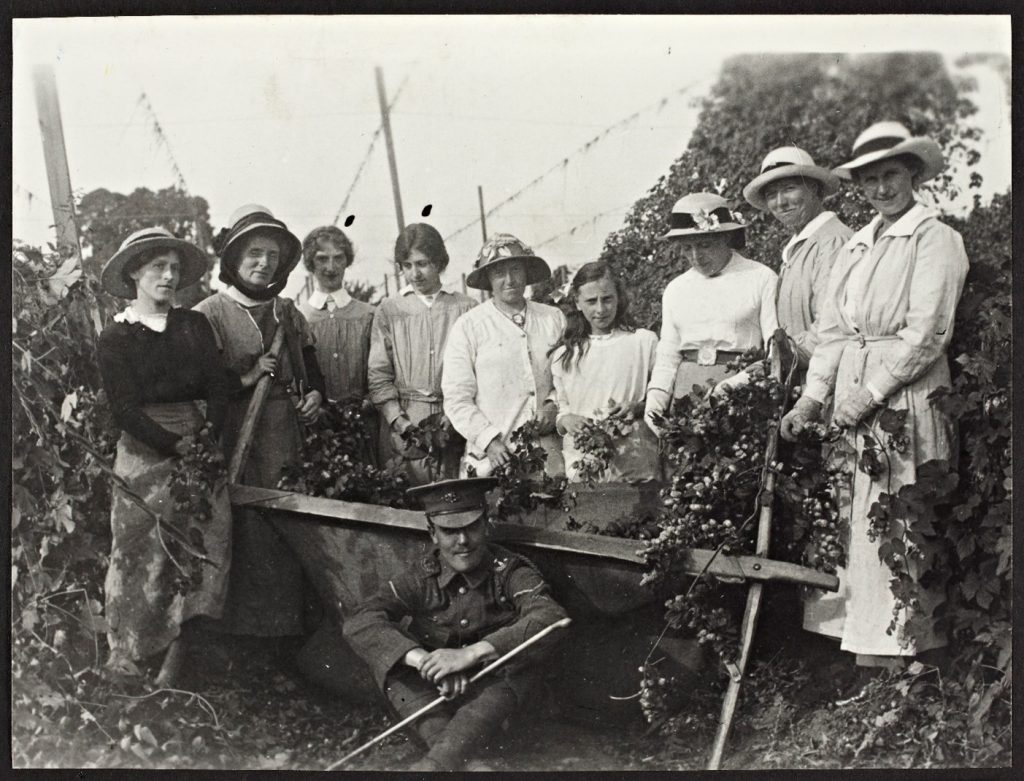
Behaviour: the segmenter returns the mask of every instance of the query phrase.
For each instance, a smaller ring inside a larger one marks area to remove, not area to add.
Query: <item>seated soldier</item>
[[[376,680],[402,719],[442,695],[448,700],[420,718],[415,727],[430,751],[409,769],[431,771],[462,769],[474,750],[486,745],[488,738],[521,703],[540,673],[536,662],[556,640],[552,634],[473,684],[468,683],[476,669],[506,653],[565,616],[564,610],[554,601],[543,578],[528,560],[488,541],[490,531],[485,494],[498,484],[494,477],[444,481],[408,490],[409,495],[421,499],[435,550],[392,579],[344,624],[344,635],[356,651],[369,663]],[[412,619],[406,630],[400,622],[408,616]]]

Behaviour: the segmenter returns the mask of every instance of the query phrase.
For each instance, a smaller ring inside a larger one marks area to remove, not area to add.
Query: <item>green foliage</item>
[[[335,404],[326,403],[316,425],[305,428],[301,459],[297,464],[285,466],[279,485],[282,489],[294,491],[308,495],[401,507],[405,506],[404,492],[408,487],[407,477],[392,470],[375,468],[366,462],[365,456],[373,433],[367,424],[360,401]]]
[[[938,54],[901,53],[853,56],[838,54],[744,55],[727,61],[703,108],[687,148],[649,192],[632,206],[623,227],[608,237],[600,258],[618,269],[631,293],[632,312],[642,326],[656,328],[660,320],[661,295],[668,282],[687,268],[672,242],[662,242],[673,203],[688,192],[705,191],[717,192],[742,208],[747,224],[747,244],[742,254],[777,269],[780,250],[788,238],[783,227],[768,214],[756,211],[742,199],[742,188],[758,174],[762,157],[773,148],[785,145],[802,146],[821,166],[832,167],[848,160],[855,137],[876,120],[901,120],[913,133],[930,135],[940,143],[953,169],[962,161],[969,165],[976,162],[976,153],[966,151],[965,141],[978,137],[978,130],[965,124],[976,108],[960,94],[968,85],[955,85],[946,72]],[[848,226],[860,227],[871,217],[870,207],[851,185],[845,183],[839,195],[827,203]],[[925,186],[942,199],[955,195],[949,172]]]

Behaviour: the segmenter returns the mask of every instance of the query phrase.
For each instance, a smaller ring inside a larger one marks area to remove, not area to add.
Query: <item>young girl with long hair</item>
[[[629,313],[629,303],[624,284],[604,262],[591,262],[581,267],[572,279],[570,296],[575,308],[567,316],[567,324],[562,336],[549,352],[552,363],[552,374],[559,412],[555,426],[563,438],[563,453],[567,477],[572,481],[579,479],[582,455],[574,442],[576,435],[585,429],[587,421],[601,420],[614,415],[636,420],[632,431],[614,440],[614,455],[598,481],[637,482],[661,478],[657,439],[634,412],[639,408],[641,414],[658,340],[654,333],[636,326]]]

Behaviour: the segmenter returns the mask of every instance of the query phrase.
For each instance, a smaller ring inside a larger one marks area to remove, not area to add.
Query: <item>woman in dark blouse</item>
[[[223,424],[232,379],[223,366],[210,325],[200,313],[172,307],[176,288],[194,283],[206,272],[206,258],[198,248],[158,227],[132,233],[103,268],[102,284],[113,295],[134,300],[99,336],[98,359],[104,387],[117,424],[121,430],[114,470],[152,510],[180,529],[183,521],[172,516],[169,481],[180,456],[185,455],[196,433],[208,420],[216,434]],[[220,617],[224,605],[231,547],[230,505],[223,483],[210,495],[211,515],[199,527],[209,564],[202,564],[201,580],[182,593],[175,585],[180,570],[168,555],[155,518],[115,487],[112,504],[112,548],[105,586],[110,655],[107,667],[116,674],[137,673],[136,663],[165,651],[157,683],[171,686],[182,668],[189,620],[200,615]],[[205,414],[196,402],[205,402]],[[177,564],[188,567],[179,555]]]

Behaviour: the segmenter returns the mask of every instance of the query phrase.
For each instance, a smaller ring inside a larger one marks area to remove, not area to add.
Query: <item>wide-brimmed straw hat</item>
[[[745,226],[737,214],[730,210],[727,199],[712,193],[700,192],[689,194],[678,200],[673,206],[669,222],[670,230],[660,238],[667,239],[699,234],[708,234],[744,230]]]
[[[767,154],[762,162],[759,175],[743,188],[743,195],[746,201],[759,210],[768,210],[766,200],[762,193],[763,188],[770,183],[781,179],[792,178],[812,179],[820,182],[823,188],[823,197],[827,197],[836,193],[839,188],[839,178],[827,169],[817,165],[807,152],[797,146],[785,146],[774,149]]]
[[[150,227],[133,232],[122,243],[119,249],[105,264],[101,273],[101,283],[104,289],[111,294],[123,298],[133,298],[137,295],[134,281],[129,276],[138,266],[137,260],[141,254],[151,250],[173,250],[178,254],[181,264],[178,287],[183,288],[196,283],[208,270],[208,262],[205,254],[200,248],[188,241],[177,238],[167,229],[160,227]]]
[[[298,237],[291,233],[283,222],[275,218],[268,208],[259,204],[247,204],[236,209],[229,219],[230,227],[220,250],[221,266],[220,279],[229,284],[238,284],[234,273],[237,269],[239,253],[243,244],[243,239],[257,231],[273,235],[280,245],[280,260],[273,279],[269,287],[284,286],[290,273],[300,260],[302,245]]]
[[[854,142],[851,161],[832,169],[835,174],[844,180],[852,180],[851,171],[874,162],[904,154],[910,154],[921,160],[923,169],[916,183],[920,183],[932,179],[946,167],[940,145],[929,137],[913,137],[905,126],[896,121],[882,121],[872,125],[860,134]]]
[[[479,477],[464,479],[450,479],[408,489],[406,495],[420,503],[429,521],[436,526],[445,529],[460,529],[477,521],[487,510],[486,494],[498,486],[498,479],[491,477]]]
[[[527,272],[527,285],[532,285],[550,278],[551,273],[546,261],[534,254],[533,250],[515,236],[505,233],[498,233],[491,236],[482,247],[474,264],[474,268],[467,277],[466,282],[467,286],[479,290],[491,290],[487,272],[496,265],[509,260],[516,259],[524,261]]]

